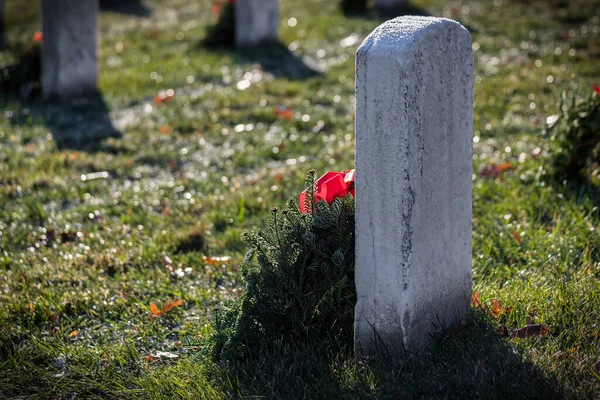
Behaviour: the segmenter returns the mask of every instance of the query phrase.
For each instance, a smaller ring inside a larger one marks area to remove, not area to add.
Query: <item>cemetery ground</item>
[[[211,333],[211,313],[224,301],[237,299],[244,287],[238,267],[245,257],[240,233],[265,226],[269,209],[282,206],[303,189],[305,172],[352,169],[354,157],[354,54],[362,39],[392,14],[370,10],[364,15],[343,15],[337,2],[325,0],[281,1],[280,44],[239,51],[204,47],[206,28],[214,20],[209,0],[152,0],[140,8],[102,12],[99,24],[100,96],[80,106],[96,110],[78,123],[83,136],[113,132],[112,137],[86,142],[70,139],[63,131],[73,124],[74,112],[46,106],[34,95],[27,100],[3,93],[0,101],[0,398],[222,398],[252,396],[275,398],[594,398],[600,393],[600,195],[598,182],[554,179],[546,121],[558,112],[559,93],[576,89],[587,95],[600,83],[600,4],[596,1],[461,1],[421,0],[400,11],[455,18],[472,31],[475,62],[473,273],[475,297],[472,320],[438,338],[430,356],[364,362],[354,358],[349,347],[326,353],[318,344],[274,346],[276,350],[243,362],[214,362],[202,354],[201,340]],[[23,9],[25,2],[7,0],[8,41],[25,48],[39,28],[36,9]],[[16,61],[16,49],[1,52],[0,67]],[[542,334],[506,334],[538,323]]]

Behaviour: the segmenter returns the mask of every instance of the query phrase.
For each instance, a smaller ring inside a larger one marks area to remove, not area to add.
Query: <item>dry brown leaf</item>
[[[511,337],[524,338],[531,336],[545,336],[548,334],[549,330],[545,325],[541,324],[536,324],[534,325],[527,325],[519,329],[515,330],[511,333]]]
[[[150,37],[151,39],[155,39],[159,36],[161,32],[160,28],[154,27],[153,27],[150,33]]]
[[[179,168],[179,162],[178,164],[177,160],[171,160],[170,162],[169,160],[168,166],[169,172],[176,172]]]
[[[477,309],[478,308],[482,308],[481,297],[480,293],[478,292],[476,292],[472,294],[471,301],[472,306]]]
[[[496,320],[502,311],[502,309],[500,306],[499,300],[495,298],[493,299],[492,300],[492,306],[490,310],[491,314]]]
[[[498,331],[502,337],[507,337],[513,338],[515,337],[520,338],[524,338],[532,336],[546,336],[549,332],[549,328],[542,324],[535,324],[533,325],[527,325],[519,329],[515,329],[511,331],[504,325],[500,326]]]
[[[522,245],[522,240],[521,235],[517,232],[516,231],[512,233],[513,238],[520,244],[518,245]]]
[[[555,359],[560,360],[566,359],[570,358],[573,353],[577,350],[574,346],[573,348],[571,348],[567,351],[566,352],[560,351],[556,352],[553,356]]]

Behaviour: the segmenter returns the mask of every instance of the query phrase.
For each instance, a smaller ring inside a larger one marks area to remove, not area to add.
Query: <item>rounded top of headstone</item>
[[[470,34],[466,28],[452,19],[422,16],[402,16],[387,21],[376,28],[363,42],[357,52],[362,53],[369,51],[388,51],[392,50],[397,51],[408,49],[416,42],[433,34],[442,35],[446,32],[460,32],[470,43],[471,39]]]

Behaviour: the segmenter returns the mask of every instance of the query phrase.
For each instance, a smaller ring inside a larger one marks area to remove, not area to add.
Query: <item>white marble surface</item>
[[[405,351],[416,352],[428,346],[430,335],[443,326],[451,325],[466,317],[469,311],[472,286],[471,268],[473,72],[473,61],[470,33],[458,23],[447,19],[411,16],[393,19],[378,27],[363,43],[357,51],[356,159],[356,286],[358,297],[355,315],[355,348],[358,355],[371,356],[381,350],[397,355]]]

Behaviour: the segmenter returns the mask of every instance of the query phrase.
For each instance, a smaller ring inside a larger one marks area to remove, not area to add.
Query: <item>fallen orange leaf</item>
[[[290,122],[293,118],[293,111],[289,108],[285,106],[279,106],[274,109],[275,115],[280,118],[282,118]]]
[[[502,308],[500,306],[499,300],[495,298],[493,299],[492,300],[492,306],[490,310],[490,311],[492,315],[495,319],[498,318],[499,314],[502,312]]]
[[[522,245],[522,240],[521,235],[517,232],[516,231],[512,233],[513,238],[520,244],[518,245]]]
[[[491,164],[481,169],[479,173],[479,177],[489,178],[493,179],[500,178],[503,173],[510,170],[514,169],[513,165],[507,162],[499,165]]]
[[[479,292],[476,292],[472,294],[471,300],[471,304],[472,304],[474,308],[481,308],[482,305],[481,300],[481,296]]]
[[[178,306],[180,306],[184,303],[183,302],[181,298],[179,299],[174,301],[170,300],[169,299],[163,308],[162,307],[162,312],[165,313],[169,312],[169,311]]]
[[[153,304],[150,304],[150,312],[155,316],[162,316],[163,314],[162,310],[161,310],[157,307],[155,303],[151,303]]]
[[[512,164],[511,164],[507,162],[507,163],[502,164],[497,166],[497,168],[499,172],[504,172],[513,169],[513,168]]]
[[[160,105],[167,102],[171,100],[175,97],[175,92],[173,89],[169,89],[165,91],[161,91],[155,96],[154,101],[155,105]]]
[[[170,311],[174,308],[183,304],[183,300],[181,299],[177,299],[179,300],[168,300],[166,304],[161,308],[163,309],[159,309],[155,303],[151,303],[150,306],[151,318],[154,317],[160,317]]]
[[[493,300],[492,298],[492,304],[490,310],[491,313],[493,318],[496,319],[502,314],[504,313],[508,313],[512,312],[512,307],[507,307],[505,308],[501,307],[498,299],[494,298]],[[482,308],[485,308],[485,305],[483,305]]]
[[[203,261],[207,264],[217,266],[221,264],[229,262],[232,258],[229,256],[211,257],[203,256]]]

